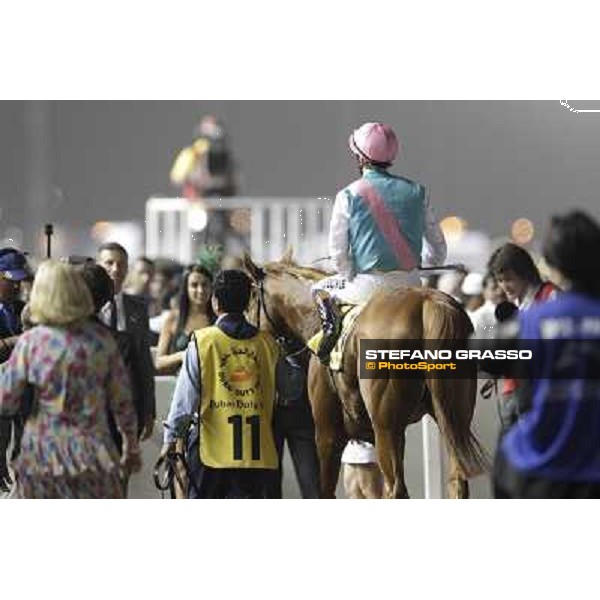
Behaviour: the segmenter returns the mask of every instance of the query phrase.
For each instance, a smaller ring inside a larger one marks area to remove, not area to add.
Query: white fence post
[[[270,206],[270,234],[268,242],[270,259],[276,259],[282,256],[285,249],[283,234],[283,215],[284,207],[279,202]]]
[[[437,499],[444,498],[443,453],[439,431],[435,422],[429,415],[425,415],[422,420],[423,465],[424,487],[424,494],[426,499]]]
[[[287,215],[288,213],[287,222],[287,241],[286,246],[291,246],[293,249],[293,253],[295,257],[299,257],[301,240],[300,233],[300,217],[301,205],[294,203],[287,206]]]
[[[259,262],[263,262],[263,255],[265,247],[264,230],[265,221],[264,214],[265,206],[261,203],[256,203],[251,208],[250,250],[253,259]]]

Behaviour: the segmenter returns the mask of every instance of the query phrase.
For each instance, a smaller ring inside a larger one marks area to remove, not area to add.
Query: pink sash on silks
[[[402,270],[409,271],[419,266],[419,262],[417,261],[396,217],[388,207],[383,199],[375,188],[362,178],[351,185],[352,193],[359,194],[376,222],[382,234],[394,253]]]

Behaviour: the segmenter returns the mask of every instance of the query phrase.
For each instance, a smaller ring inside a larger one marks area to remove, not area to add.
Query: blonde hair
[[[55,326],[66,326],[89,317],[94,311],[94,307],[91,294],[80,273],[71,265],[53,260],[46,260],[38,268],[31,292],[30,303],[30,309],[31,321],[36,324]]]

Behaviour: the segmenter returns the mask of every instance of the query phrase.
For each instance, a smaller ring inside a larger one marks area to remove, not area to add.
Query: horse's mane
[[[286,274],[298,279],[312,281],[318,281],[331,274],[324,270],[312,267],[308,267],[299,265],[292,260],[265,263],[264,268],[269,274]]]

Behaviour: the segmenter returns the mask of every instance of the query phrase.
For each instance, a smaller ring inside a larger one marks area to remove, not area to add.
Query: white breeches
[[[352,304],[359,304],[367,301],[374,292],[378,290],[392,291],[401,287],[412,286],[421,287],[421,282],[418,270],[408,272],[404,271],[396,271],[385,273],[361,273],[350,279],[346,275],[337,274],[323,279],[312,286],[312,290],[324,290],[342,302]]]

